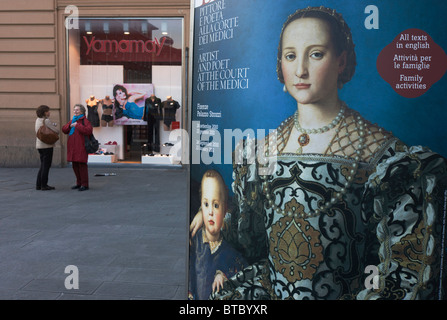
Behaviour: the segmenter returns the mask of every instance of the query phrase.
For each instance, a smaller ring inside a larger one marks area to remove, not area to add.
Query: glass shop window
[[[102,145],[112,144],[117,146],[115,152],[117,160],[128,160],[132,158],[138,160],[145,146],[155,144],[163,145],[168,139],[170,131],[181,126],[181,105],[168,126],[163,126],[163,121],[154,130],[160,130],[150,135],[148,134],[149,126],[144,110],[145,101],[153,94],[163,102],[170,97],[181,104],[182,95],[183,18],[79,18],[79,29],[68,29],[68,70],[69,84],[68,105],[69,118],[73,117],[73,105],[80,103],[87,107],[87,116],[94,128],[94,134]],[[158,140],[154,142],[154,136],[158,136]]]

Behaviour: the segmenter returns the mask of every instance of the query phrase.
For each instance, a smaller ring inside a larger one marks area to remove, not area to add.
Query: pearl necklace
[[[334,205],[341,200],[348,191],[353,183],[359,167],[359,163],[366,147],[365,141],[366,129],[364,121],[358,113],[354,118],[353,122],[355,123],[357,133],[359,137],[355,152],[354,161],[351,166],[350,170],[343,187],[337,192],[333,193],[329,201],[323,203],[319,203],[318,208],[315,209],[307,213],[300,211],[301,212],[287,211],[276,205],[274,200],[275,198],[270,189],[268,181],[264,181],[262,185],[262,190],[266,197],[266,201],[267,207],[269,207],[280,214],[292,217],[304,218],[306,217],[310,218],[319,216],[322,213],[326,212]],[[341,120],[333,119],[340,123]]]
[[[339,112],[335,118],[327,125],[320,128],[310,129],[306,129],[302,128],[298,120],[298,114],[299,116],[298,109],[295,113],[294,118],[295,127],[301,134],[297,139],[300,146],[297,151],[300,155],[302,152],[302,148],[310,143],[310,139],[309,134],[317,134],[326,132],[332,129],[337,126],[344,117],[345,106],[344,103],[341,107]]]

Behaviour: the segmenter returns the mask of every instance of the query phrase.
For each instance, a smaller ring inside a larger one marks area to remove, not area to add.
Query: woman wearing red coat
[[[89,121],[85,116],[85,112],[86,110],[84,106],[80,104],[76,104],[74,107],[74,114],[73,119],[63,126],[62,132],[69,135],[67,143],[67,161],[72,163],[73,170],[76,176],[76,185],[71,188],[81,191],[87,190],[89,189],[88,170],[87,161],[88,163],[88,155],[85,148],[85,136],[91,135],[93,131],[92,127]]]

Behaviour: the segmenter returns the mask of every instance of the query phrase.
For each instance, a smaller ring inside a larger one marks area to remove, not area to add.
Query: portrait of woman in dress
[[[212,299],[301,299],[323,300],[348,299],[436,299],[443,294],[441,279],[442,228],[443,200],[447,174],[447,163],[445,158],[423,146],[407,146],[390,132],[370,122],[340,99],[338,91],[354,76],[356,64],[355,46],[350,29],[340,13],[325,7],[308,7],[292,13],[284,23],[279,41],[277,61],[278,80],[284,84],[284,91],[296,100],[296,112],[284,120],[277,130],[263,140],[245,140],[233,159],[233,190],[235,207],[224,229],[223,237],[244,253],[251,265],[226,281],[220,291],[211,295]],[[253,147],[267,159],[274,159],[274,168],[263,172],[263,161],[247,162],[247,153]],[[200,211],[190,225],[192,236],[200,226]]]
[[[143,119],[144,108],[137,105],[136,101],[144,98],[145,93],[141,93],[135,92],[129,93],[126,87],[122,85],[115,85],[113,89],[113,94],[115,106],[115,119],[119,119],[123,117],[134,119]]]

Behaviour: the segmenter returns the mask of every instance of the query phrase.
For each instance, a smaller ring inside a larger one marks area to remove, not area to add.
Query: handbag
[[[40,140],[46,144],[52,145],[53,144],[59,140],[59,135],[55,132],[46,126],[44,122],[41,127],[38,130],[36,134],[36,137]]]
[[[99,143],[97,139],[95,138],[93,134],[92,134],[88,136],[86,134],[85,139],[85,147],[86,151],[88,154],[95,153],[99,148]]]
[[[99,148],[99,144],[98,140],[94,137],[93,133],[90,135],[85,135],[84,137],[85,143],[85,147],[86,151],[88,154],[95,153]],[[83,123],[84,125],[84,120]]]

